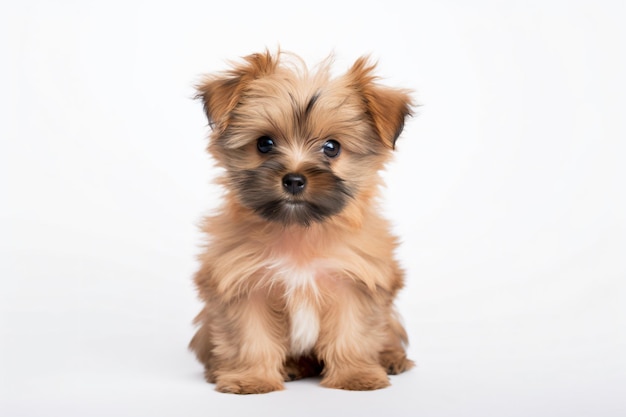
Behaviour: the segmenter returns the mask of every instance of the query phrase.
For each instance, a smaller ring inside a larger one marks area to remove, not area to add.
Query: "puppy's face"
[[[282,54],[275,58],[267,53],[248,56],[244,64],[236,66],[227,73],[207,78],[199,87],[199,97],[203,99],[206,112],[213,130],[209,150],[226,171],[225,184],[240,204],[268,221],[309,226],[312,222],[321,222],[341,212],[353,201],[373,196],[379,183],[378,172],[388,159],[410,109],[410,99],[404,91],[381,87],[373,82],[372,69],[362,58],[342,77],[331,79],[326,66],[311,75],[302,64],[281,65]]]

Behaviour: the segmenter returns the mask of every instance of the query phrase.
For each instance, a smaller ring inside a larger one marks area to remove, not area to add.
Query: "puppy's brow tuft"
[[[309,116],[308,115],[311,111],[318,100],[320,96],[320,92],[318,91],[310,98],[307,104],[304,112],[305,116]]]

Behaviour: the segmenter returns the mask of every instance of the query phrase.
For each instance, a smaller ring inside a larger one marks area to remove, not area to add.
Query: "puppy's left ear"
[[[368,57],[361,57],[354,64],[347,73],[348,79],[351,87],[356,89],[362,96],[368,113],[379,137],[385,146],[394,150],[396,141],[403,129],[406,117],[412,115],[411,109],[414,104],[407,90],[385,87],[376,83],[377,77],[372,74],[377,64],[370,64]]]

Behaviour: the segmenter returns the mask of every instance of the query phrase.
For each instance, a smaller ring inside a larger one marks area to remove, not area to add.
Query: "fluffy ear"
[[[267,50],[265,53],[259,53],[246,56],[243,63],[233,65],[232,69],[217,75],[208,75],[196,86],[197,92],[196,98],[201,99],[211,128],[223,132],[228,125],[229,115],[239,102],[242,94],[251,81],[273,72],[277,66],[279,53],[274,58]]]
[[[389,148],[394,149],[396,140],[403,130],[405,118],[411,114],[412,101],[407,90],[397,89],[381,86],[374,81],[378,78],[372,74],[377,64],[370,64],[367,57],[361,57],[356,61],[347,74],[351,87],[355,88],[362,96],[374,126],[382,142]]]

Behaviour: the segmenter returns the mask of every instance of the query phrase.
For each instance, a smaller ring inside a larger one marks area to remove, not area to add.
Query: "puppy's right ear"
[[[278,64],[278,53],[275,58],[266,50],[264,54],[258,53],[244,57],[244,62],[240,64],[233,64],[232,69],[217,75],[208,75],[196,86],[197,92],[196,98],[201,99],[203,103],[210,127],[215,131],[222,132],[228,127],[231,113],[240,101],[242,94],[253,80],[274,72]]]

